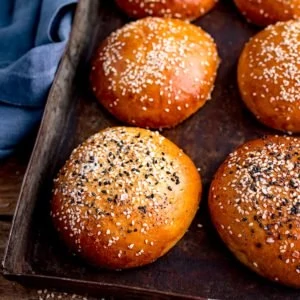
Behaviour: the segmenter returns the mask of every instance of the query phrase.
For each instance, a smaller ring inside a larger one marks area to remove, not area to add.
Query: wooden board
[[[129,21],[114,5],[112,1],[100,1],[88,0],[80,2],[77,12],[70,44],[62,63],[49,97],[38,139],[24,181],[4,261],[4,272],[7,277],[26,283],[30,282],[42,285],[64,287],[75,290],[86,290],[93,294],[105,294],[133,297],[143,297],[198,299],[208,298],[227,299],[252,299],[256,297],[260,299],[295,299],[299,296],[297,291],[276,285],[263,279],[242,266],[229,252],[219,239],[210,221],[207,206],[207,190],[213,175],[219,165],[234,148],[249,139],[273,132],[261,125],[250,115],[241,102],[236,83],[236,63],[243,45],[259,29],[254,26],[247,24],[238,13],[230,1],[221,1],[213,11],[196,22],[211,34],[216,40],[222,61],[212,99],[196,114],[176,128],[161,133],[183,148],[201,170],[205,189],[200,210],[188,232],[172,251],[152,265],[141,268],[117,273],[93,268],[78,258],[72,256],[58,239],[57,235],[51,224],[49,214],[49,206],[53,178],[74,147],[90,135],[109,126],[120,124],[102,108],[91,94],[88,82],[89,62],[91,55],[98,43],[115,29]],[[204,228],[198,227],[199,222]]]
[[[17,153],[4,161],[0,162],[0,216],[12,217],[13,215],[20,191],[22,182],[28,161],[29,155],[26,150],[23,154]],[[30,148],[31,142],[28,142],[28,146],[24,148]]]

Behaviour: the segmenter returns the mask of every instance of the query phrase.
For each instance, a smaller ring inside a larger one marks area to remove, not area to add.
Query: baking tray
[[[195,22],[209,32],[216,40],[222,61],[211,101],[189,119],[176,128],[161,132],[186,151],[200,169],[204,184],[204,193],[200,209],[190,229],[181,241],[165,256],[149,266],[120,272],[101,270],[90,266],[80,259],[71,255],[59,240],[49,218],[49,207],[53,178],[73,149],[87,137],[101,129],[120,124],[99,105],[90,90],[88,81],[90,65],[90,58],[97,45],[114,30],[130,20],[115,7],[113,1],[81,0],[78,6],[70,41],[51,90],[34,150],[23,183],[3,264],[3,272],[6,277],[29,285],[48,286],[86,292],[98,295],[112,295],[133,298],[143,297],[153,299],[169,298],[198,299],[210,298],[225,299],[300,299],[299,291],[276,285],[258,276],[240,264],[221,242],[210,222],[207,206],[207,191],[213,175],[219,165],[234,148],[247,140],[273,132],[257,122],[245,108],[240,99],[236,82],[236,67],[238,57],[245,42],[260,29],[245,22],[239,14],[231,1],[220,1],[216,8],[207,15]]]

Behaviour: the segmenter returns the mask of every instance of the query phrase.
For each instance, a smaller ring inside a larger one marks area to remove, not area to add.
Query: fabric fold
[[[3,0],[1,4],[0,19],[0,130],[0,160],[11,153],[19,142],[39,123],[48,93],[67,43],[70,32],[76,0]]]

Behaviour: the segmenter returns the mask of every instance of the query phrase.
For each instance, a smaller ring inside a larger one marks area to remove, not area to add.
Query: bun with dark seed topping
[[[214,7],[218,0],[154,0],[116,0],[116,1],[120,8],[130,16],[136,18],[143,18],[147,16],[168,17],[181,19],[186,20],[193,20],[205,14]]]
[[[268,25],[273,24],[279,21],[288,21],[288,20],[300,18],[300,0],[234,0],[238,8],[241,12],[249,21],[258,25],[264,26]]]
[[[122,269],[140,266],[151,263],[166,253],[180,240],[187,230],[195,215],[199,204],[202,189],[200,177],[196,168],[190,158],[186,155],[173,143],[156,132],[136,128],[116,127],[101,131],[90,138],[72,152],[71,156],[59,173],[55,182],[51,213],[54,224],[63,240],[72,251],[78,254],[94,265],[101,267],[115,269]]]
[[[283,284],[300,288],[300,138],[274,136],[248,142],[231,154],[218,170],[211,185],[209,197],[209,207],[213,223],[224,242],[240,261],[259,274],[271,280],[277,281]]]
[[[246,45],[239,60],[238,69],[238,82],[241,95],[244,101],[247,106],[261,122],[273,128],[288,132],[300,132],[300,31],[300,21],[290,21],[286,22],[280,22],[275,25],[271,25],[252,38]]]
[[[186,119],[204,105],[210,97],[213,88],[219,61],[216,46],[211,37],[200,28],[180,20],[156,18],[149,17],[129,24],[111,34],[99,48],[94,59],[91,74],[92,89],[101,104],[117,118],[124,122],[136,126],[153,128],[172,127]]]

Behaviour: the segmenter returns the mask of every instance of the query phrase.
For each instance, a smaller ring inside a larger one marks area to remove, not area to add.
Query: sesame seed
[[[275,240],[274,239],[270,237],[271,238],[267,238],[266,243],[271,244],[275,242]]]

